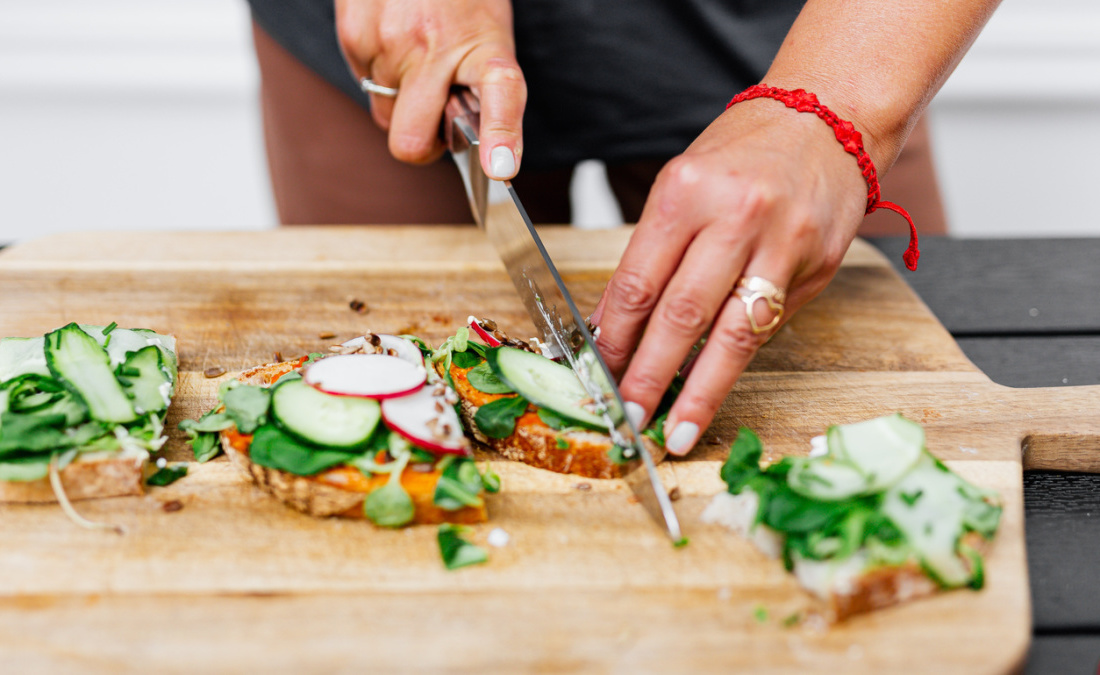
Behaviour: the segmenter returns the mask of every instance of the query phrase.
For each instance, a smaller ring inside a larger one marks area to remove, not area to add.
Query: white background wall
[[[251,53],[247,9],[242,0],[0,0],[0,242],[77,229],[263,229],[274,225],[256,106],[256,72]],[[962,236],[1047,236],[1100,235],[1100,215],[1086,207],[1100,176],[1100,7],[1095,0],[1007,0],[935,103],[931,112],[939,168],[954,232]],[[618,216],[590,178],[578,187],[582,201],[576,219],[586,225],[611,223]]]

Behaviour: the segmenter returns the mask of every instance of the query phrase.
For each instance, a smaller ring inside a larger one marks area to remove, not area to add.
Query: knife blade
[[[684,539],[676,513],[655,466],[664,456],[653,457],[642,441],[638,430],[624,413],[623,399],[611,373],[595,346],[595,341],[523,207],[510,181],[498,181],[489,178],[482,168],[479,155],[479,101],[469,89],[457,88],[452,91],[445,109],[443,135],[464,183],[474,219],[495,247],[514,285],[551,356],[566,360],[595,404],[596,411],[603,419],[614,444],[620,448],[624,464],[624,478],[639,502],[675,543],[682,543]]]

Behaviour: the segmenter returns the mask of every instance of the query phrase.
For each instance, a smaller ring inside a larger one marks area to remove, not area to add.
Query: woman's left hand
[[[659,174],[634,234],[591,319],[601,329],[597,345],[615,376],[621,376],[620,388],[634,422],[648,420],[694,345],[705,335],[706,339],[664,427],[667,449],[682,456],[692,448],[757,350],[793,313],[824,289],[836,272],[865,212],[867,187],[855,160],[836,140],[831,129],[813,114],[800,114],[775,101],[758,99],[737,104],[725,112],[680,156],[671,161]],[[778,305],[760,297],[750,306],[737,292],[738,281],[759,276],[787,294]]]

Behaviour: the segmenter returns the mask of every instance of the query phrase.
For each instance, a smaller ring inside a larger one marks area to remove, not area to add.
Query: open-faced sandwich
[[[70,324],[39,337],[0,339],[0,502],[59,502],[74,517],[68,500],[143,494],[144,469],[151,453],[160,449],[165,441],[164,418],[177,382],[175,339],[146,329]]]
[[[461,413],[467,429],[475,439],[510,459],[552,471],[602,479],[619,478],[623,472],[622,450],[613,444],[601,416],[596,414],[594,401],[568,366],[545,356],[537,340],[527,342],[508,338],[492,321],[470,317],[469,328],[462,328],[434,353],[431,361],[437,372],[453,386],[459,397]],[[659,411],[651,428],[643,432],[643,441],[652,453],[659,454],[663,438],[659,431],[664,416]],[[670,407],[671,400],[662,409]]]
[[[291,507],[310,515],[364,518],[385,527],[435,523],[476,523],[488,520],[484,494],[500,488],[496,475],[482,472],[475,463],[454,407],[458,399],[453,390],[427,369],[421,343],[400,336],[369,334],[343,344],[337,353],[325,356],[316,354],[300,359],[254,367],[220,387],[220,405],[196,421],[188,420],[180,425],[191,435],[197,460],[206,461],[221,449],[261,487]]]
[[[807,457],[786,457],[767,467],[759,466],[763,447],[753,431],[742,428],[720,473],[729,491],[718,494],[703,515],[704,520],[723,524],[749,539],[768,555],[781,558],[802,584],[821,604],[821,616],[833,621],[958,587],[982,588],[984,580],[982,552],[997,530],[1002,510],[997,493],[969,484],[928,452],[922,427],[898,414],[828,429],[824,447]]]

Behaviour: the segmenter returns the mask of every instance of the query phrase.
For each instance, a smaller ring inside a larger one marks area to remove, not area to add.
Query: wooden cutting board
[[[141,496],[80,503],[87,517],[123,524],[125,536],[77,530],[55,506],[0,506],[0,660],[13,672],[361,671],[492,672],[552,671],[775,672],[1005,672],[1021,666],[1030,637],[1030,614],[1022,510],[1022,468],[1100,469],[1100,387],[1014,390],[993,384],[972,366],[921,302],[874,249],[857,241],[832,285],[765,346],[689,459],[662,464],[665,479],[680,490],[678,509],[692,544],[674,550],[621,483],[559,476],[486,456],[503,479],[503,491],[490,498],[491,523],[473,528],[471,539],[483,543],[494,526],[511,535],[484,566],[448,572],[441,566],[432,526],[385,532],[362,522],[312,519],[285,508],[252,486],[224,459],[192,467],[187,479]],[[346,228],[316,227],[258,233],[182,234],[84,233],[50,237],[0,251],[0,335],[38,335],[71,321],[148,327],[178,336],[182,382],[170,413],[169,460],[191,459],[175,424],[212,406],[219,383],[251,365],[318,350],[366,331],[412,332],[438,343],[473,314],[494,318],[521,337],[532,330],[507,277],[479,231],[453,227]],[[772,455],[808,452],[809,440],[831,424],[852,422],[896,411],[924,424],[931,451],[973,482],[1000,490],[1006,504],[1002,525],[987,561],[987,586],[982,592],[960,591],[861,617],[831,629],[783,626],[783,619],[806,606],[806,597],[782,568],[727,531],[700,523],[700,513],[722,485],[717,470],[739,425],[756,429]],[[629,236],[630,229],[591,232],[549,227],[543,236],[583,311],[592,309]],[[218,365],[230,373],[208,380],[202,371]],[[367,304],[364,314],[348,308],[353,299]]]

